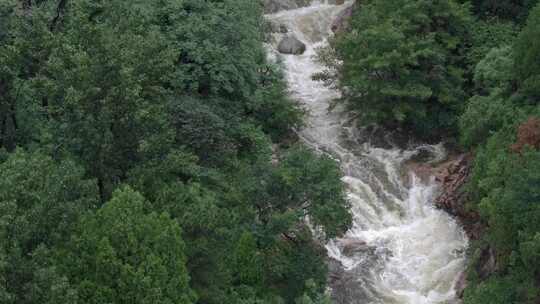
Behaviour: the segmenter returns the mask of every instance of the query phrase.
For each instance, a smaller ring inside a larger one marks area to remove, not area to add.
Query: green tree
[[[475,85],[478,89],[478,94],[470,98],[464,112],[459,119],[459,123],[461,134],[461,141],[465,146],[470,147],[481,145],[493,134],[505,126],[512,125],[518,115],[513,101],[510,96],[513,78],[510,72],[513,66],[513,61],[512,50],[509,46],[493,49],[476,65],[474,77]]]
[[[106,6],[79,1],[71,2],[64,25],[66,29],[55,37],[55,48],[36,84],[49,103],[46,111],[53,118],[49,124],[47,139],[54,153],[65,151],[77,156],[86,167],[89,174],[97,179],[102,201],[107,198],[116,184],[122,180],[126,173],[140,157],[141,145],[148,141],[151,145],[154,132],[168,134],[162,128],[162,116],[166,90],[162,84],[172,72],[174,55],[159,30],[153,27],[143,29],[135,23],[138,18],[145,20],[145,11],[136,6],[126,7],[124,1],[113,1]],[[100,20],[104,14],[118,14],[121,9],[129,12],[126,18]]]
[[[452,130],[465,96],[463,88],[464,63],[461,58],[465,52],[470,18],[467,6],[458,4],[452,0],[428,1],[421,0],[409,1],[391,1],[372,0],[363,2],[353,17],[351,23],[351,31],[339,36],[333,43],[337,56],[342,62],[338,67],[339,74],[337,83],[344,93],[344,98],[360,116],[364,122],[374,122],[390,125],[398,124],[410,126],[420,134],[427,135],[439,135],[432,133],[435,128],[444,131]]]
[[[480,177],[478,184],[484,194],[477,206],[480,214],[489,226],[484,238],[488,245],[495,250],[498,271],[485,281],[474,281],[465,293],[465,303],[533,303],[540,293],[535,280],[540,270],[538,266],[538,235],[540,227],[535,219],[540,215],[540,208],[538,203],[540,196],[536,186],[540,181],[540,177],[538,173],[540,161],[540,152],[527,149],[521,154],[514,153],[510,154],[505,146],[496,145],[499,136],[493,136],[488,143],[486,150],[477,161],[473,180]]]
[[[314,226],[322,229],[328,238],[332,238],[341,234],[349,228],[352,222],[351,216],[348,210],[348,202],[345,198],[344,186],[340,179],[341,173],[335,161],[326,156],[316,156],[307,149],[298,147],[289,150],[267,182],[267,195],[265,199],[267,206],[260,209],[269,208],[274,211],[285,213],[292,212],[301,218],[308,217]]]
[[[56,162],[41,153],[29,153],[19,150],[11,154],[6,161],[0,164],[0,235],[0,280],[6,281],[3,285],[11,295],[12,303],[33,303],[32,294],[35,281],[39,280],[40,264],[36,261],[39,252],[46,248],[53,248],[68,241],[83,213],[98,206],[97,188],[94,181],[84,179],[84,171],[71,161],[67,160]],[[47,279],[52,280],[52,276]]]
[[[506,46],[511,46],[514,42],[519,34],[519,27],[511,21],[505,21],[494,18],[485,20],[483,19],[475,20],[471,27],[471,46],[466,55],[469,67],[473,75],[475,74],[474,70],[479,62],[481,61],[491,52],[491,57],[499,55],[494,55],[492,49],[501,49],[497,52],[501,52],[508,53],[513,51]],[[506,58],[506,54],[502,57]]]
[[[262,261],[261,256],[258,250],[255,237],[251,234],[247,232],[244,232],[238,241],[235,251],[235,268],[237,269],[238,279],[241,283],[255,285],[261,284],[261,265]]]
[[[464,295],[464,299],[465,303],[480,304],[497,304],[516,303],[518,299],[515,289],[516,283],[510,279],[506,278],[492,278],[484,282],[481,283],[473,289],[469,288]]]
[[[42,134],[46,117],[43,112],[43,107],[48,102],[44,99],[40,99],[35,90],[30,79],[36,76],[41,70],[51,51],[53,36],[49,29],[49,15],[46,9],[37,9],[30,14],[23,11],[18,1],[2,0],[0,4],[0,28],[0,87],[0,146],[11,151],[17,146],[27,146],[39,140]]]
[[[339,236],[350,227],[352,219],[348,209],[348,202],[345,198],[344,186],[340,180],[340,171],[335,161],[326,156],[318,156],[304,148],[296,147],[284,153],[275,167],[263,166],[240,175],[241,188],[256,215],[255,234],[258,238],[258,246],[263,258],[265,266],[263,276],[265,284],[264,288],[273,290],[288,302],[293,302],[307,292],[306,282],[312,280],[315,287],[313,293],[321,294],[324,290],[327,269],[323,259],[325,250],[314,241],[315,237],[306,222],[311,223],[314,229],[321,232],[328,238]],[[285,290],[280,286],[288,286]]]
[[[271,164],[272,142],[281,142],[300,121],[302,112],[290,102],[280,67],[267,62],[262,40],[262,8],[256,0],[174,0],[140,1],[38,0],[32,1],[0,0],[0,169],[0,303],[192,303],[194,289],[199,304],[230,303],[247,304],[292,303],[303,295],[316,300],[327,282],[323,248],[314,243],[306,218],[329,237],[342,233],[351,224],[337,166],[332,160],[294,149],[276,165]],[[17,152],[17,146],[40,153]]]
[[[527,20],[527,24],[520,34],[517,40],[514,48],[515,62],[515,71],[520,91],[531,99],[532,102],[537,103],[540,96],[540,63],[538,59],[540,56],[540,42],[537,38],[540,34],[540,3],[532,10],[528,19]]]
[[[296,299],[296,304],[331,304],[332,302],[330,298],[326,295],[322,295],[316,291],[316,285],[314,281],[310,280],[309,279],[306,283],[306,288],[307,290],[305,294],[300,298]]]
[[[527,17],[528,11],[539,1],[535,0],[472,0],[471,3],[473,4],[474,12],[478,15],[485,17],[495,16],[515,21],[520,22],[524,21]]]
[[[189,285],[189,278],[186,266],[185,247],[178,224],[165,213],[160,214],[154,213],[147,214],[144,210],[144,197],[126,186],[114,192],[112,199],[96,212],[85,216],[72,240],[65,248],[57,253],[57,263],[77,291],[80,303],[176,303],[185,304],[194,302],[194,294]]]

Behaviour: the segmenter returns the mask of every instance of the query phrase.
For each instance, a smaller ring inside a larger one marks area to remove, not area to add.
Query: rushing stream
[[[311,76],[324,68],[313,58],[318,47],[324,45],[330,33],[331,23],[350,1],[341,6],[331,5],[316,1],[309,7],[281,12],[266,16],[272,22],[286,26],[288,30],[307,45],[307,51],[301,55],[277,55],[274,42],[270,50],[271,56],[280,56],[285,66],[291,95],[307,110],[306,127],[298,132],[302,139],[313,148],[330,155],[339,161],[343,171],[354,220],[353,226],[342,239],[331,240],[327,245],[331,273],[329,285],[334,301],[342,304],[399,303],[413,304],[436,303],[456,303],[454,285],[464,268],[467,239],[462,230],[449,215],[431,206],[438,189],[433,179],[422,180],[406,169],[405,162],[421,153],[433,162],[445,158],[445,152],[441,145],[421,145],[406,150],[382,148],[369,144],[339,108],[329,111],[330,102],[340,93],[326,87],[321,83],[312,80]],[[274,37],[277,43],[283,34],[276,33]]]

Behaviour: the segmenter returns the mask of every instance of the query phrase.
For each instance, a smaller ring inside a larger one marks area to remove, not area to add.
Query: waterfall
[[[284,26],[292,34],[307,45],[307,51],[301,55],[281,55],[277,53],[275,44],[284,33],[274,33],[274,43],[268,46],[270,58],[281,58],[284,65],[291,96],[307,111],[305,128],[298,131],[300,137],[306,144],[323,153],[327,153],[338,161],[342,169],[353,216],[353,226],[342,238],[329,241],[326,246],[330,260],[331,278],[329,284],[334,302],[343,304],[394,303],[412,304],[457,303],[454,286],[465,265],[465,252],[468,241],[463,231],[452,218],[432,205],[437,189],[434,179],[421,179],[406,169],[405,163],[419,153],[427,153],[432,160],[440,160],[446,156],[442,145],[422,145],[406,150],[375,147],[365,142],[344,111],[338,107],[329,111],[331,101],[339,97],[339,93],[312,79],[312,75],[324,69],[314,58],[317,48],[325,45],[329,36],[331,24],[342,10],[353,3],[349,0],[343,5],[332,5],[322,1],[315,1],[311,6],[293,10],[283,11],[266,16],[270,21]]]

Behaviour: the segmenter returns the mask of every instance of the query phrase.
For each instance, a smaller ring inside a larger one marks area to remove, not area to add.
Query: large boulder
[[[264,9],[264,13],[267,14],[271,14],[284,10],[290,10],[308,6],[311,4],[312,0],[263,0]]]
[[[283,54],[290,54],[299,55],[304,53],[306,49],[306,45],[295,37],[293,36],[285,36],[280,42],[278,45],[278,51]]]

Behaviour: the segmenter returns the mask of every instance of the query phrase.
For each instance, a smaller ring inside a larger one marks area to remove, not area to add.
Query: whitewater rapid
[[[305,127],[298,132],[304,143],[321,152],[329,154],[339,162],[342,169],[353,216],[353,226],[344,237],[330,241],[326,246],[330,258],[334,265],[331,271],[332,280],[329,284],[334,302],[345,304],[391,304],[413,304],[456,303],[454,286],[465,266],[465,252],[468,242],[465,234],[453,218],[432,206],[438,187],[433,178],[422,180],[406,169],[405,163],[420,153],[427,154],[430,161],[438,161],[445,158],[443,145],[419,145],[406,150],[396,148],[386,149],[370,145],[343,111],[338,107],[329,112],[331,101],[340,96],[338,92],[312,79],[312,75],[325,69],[314,58],[317,48],[326,45],[332,22],[351,1],[339,6],[326,4],[316,0],[310,7],[281,12],[266,16],[270,21],[287,27],[289,31],[308,46],[303,55],[279,55],[275,50],[275,45],[284,34],[274,33],[274,41],[269,47],[270,58],[280,59],[284,66],[291,95],[307,112]]]

